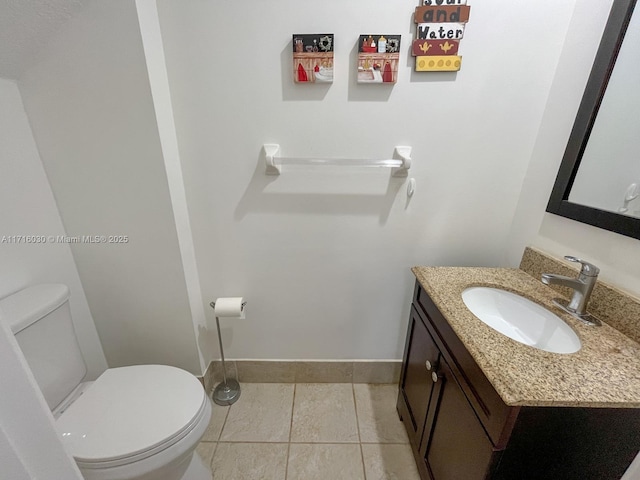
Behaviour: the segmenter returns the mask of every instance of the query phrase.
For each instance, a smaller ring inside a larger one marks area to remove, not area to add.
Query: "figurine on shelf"
[[[362,48],[362,52],[367,53],[375,53],[377,49],[376,46],[375,40],[373,39],[371,35],[369,35],[368,38],[364,39]]]
[[[386,53],[386,49],[387,41],[385,37],[383,36],[381,36],[378,41],[378,53]]]

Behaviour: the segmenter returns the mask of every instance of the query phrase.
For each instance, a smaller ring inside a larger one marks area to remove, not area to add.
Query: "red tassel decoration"
[[[302,66],[300,62],[297,69],[298,82],[308,82],[308,77],[306,72],[303,66]]]
[[[388,61],[385,65],[383,75],[383,82],[393,82],[393,74],[391,70],[391,67],[389,62]]]

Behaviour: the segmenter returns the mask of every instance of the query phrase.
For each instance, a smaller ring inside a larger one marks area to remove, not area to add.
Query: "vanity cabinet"
[[[640,409],[562,407],[510,406],[506,405],[423,288],[416,283],[408,328],[398,394],[397,408],[408,434],[422,480],[544,479],[583,480],[619,479],[640,449]]]
[[[454,478],[473,480],[480,480],[487,477],[487,470],[491,468],[494,455],[493,446],[476,416],[456,378],[446,360],[442,359],[436,370],[432,371],[433,391],[429,405],[425,430],[419,450],[420,458],[424,460],[425,467],[435,479]]]
[[[410,429],[410,433],[413,438],[421,438],[425,424],[429,404],[435,386],[431,378],[431,370],[438,365],[440,358],[440,352],[428,331],[413,307],[408,331],[407,348],[403,365],[403,378],[402,390],[407,409],[407,421],[405,425]]]

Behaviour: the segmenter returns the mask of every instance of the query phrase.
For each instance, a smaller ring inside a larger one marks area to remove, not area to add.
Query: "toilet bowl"
[[[51,284],[30,287],[0,301],[0,307],[13,332],[54,416],[57,430],[66,449],[73,456],[85,480],[211,480],[211,472],[203,463],[195,449],[207,428],[211,415],[211,402],[197,378],[190,373],[176,367],[161,365],[139,365],[108,369],[93,382],[82,382],[86,369],[75,337],[68,304],[69,290],[65,285]]]
[[[155,365],[144,365],[108,369],[56,418],[56,427],[67,449],[73,456],[86,480],[124,480],[137,479],[172,480],[179,479],[190,480],[211,479],[211,474],[207,471],[208,476],[183,475],[192,460],[193,452],[208,425],[211,415],[211,404],[200,383],[193,375],[174,367]]]

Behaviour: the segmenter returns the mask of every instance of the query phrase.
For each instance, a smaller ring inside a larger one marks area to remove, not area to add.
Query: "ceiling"
[[[63,24],[78,13],[90,0],[0,0],[0,78],[18,79],[24,71]]]

